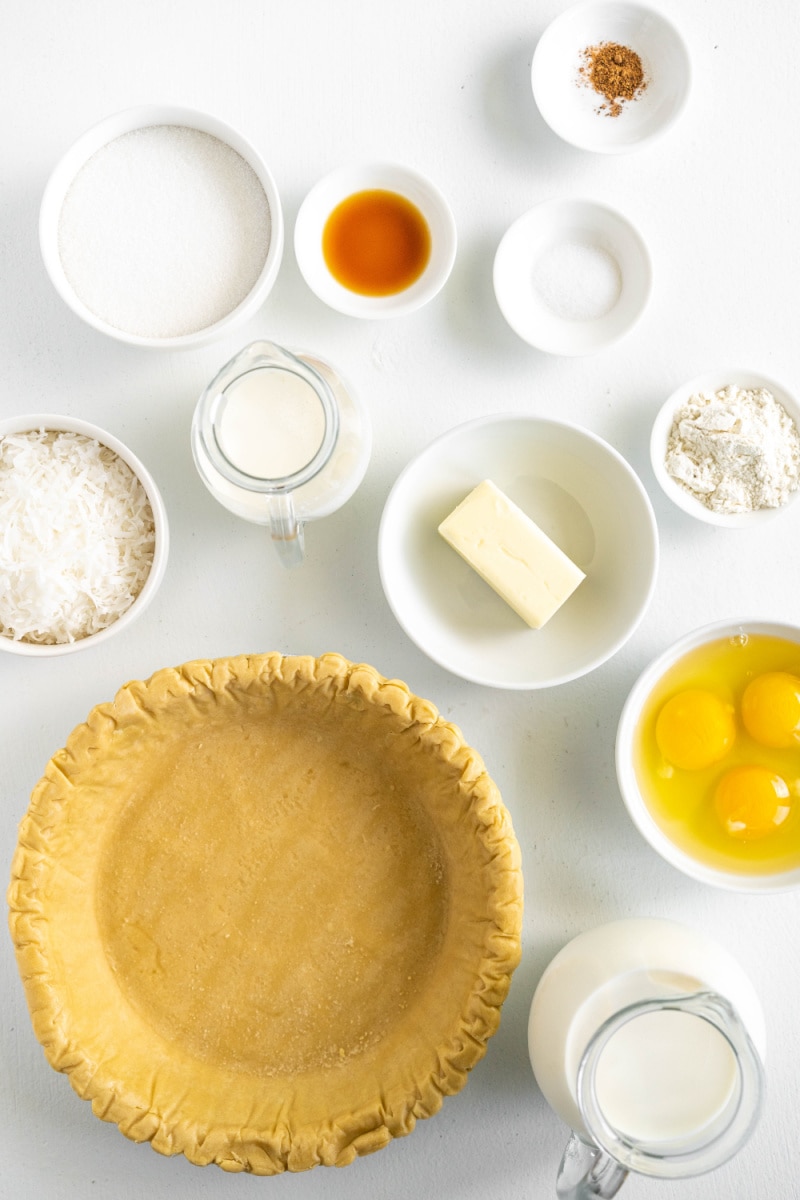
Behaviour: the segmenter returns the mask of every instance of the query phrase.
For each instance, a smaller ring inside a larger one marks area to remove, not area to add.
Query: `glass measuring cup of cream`
[[[191,441],[195,465],[206,487],[222,505],[246,520],[270,527],[272,540],[285,567],[300,565],[304,556],[304,523],[333,513],[351,497],[365,474],[371,447],[371,431],[367,411],[329,364],[305,352],[291,352],[271,342],[261,341],[250,344],[223,367],[201,395],[193,419]]]
[[[723,1164],[745,1144],[760,1114],[763,1090],[764,1018],[759,1000],[743,969],[726,950],[704,934],[669,920],[638,918],[614,922],[580,935],[562,949],[544,972],[532,1000],[529,1022],[529,1052],[535,1077],[547,1101],[573,1130],[558,1173],[557,1194],[562,1200],[615,1196],[630,1171],[658,1178],[678,1178],[701,1174]]]

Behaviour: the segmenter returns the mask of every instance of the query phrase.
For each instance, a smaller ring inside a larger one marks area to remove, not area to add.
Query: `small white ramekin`
[[[800,430],[800,404],[794,394],[781,384],[762,374],[748,369],[733,368],[708,373],[686,382],[671,395],[658,412],[652,428],[650,447],[651,466],[657,481],[664,492],[675,505],[689,515],[703,522],[725,528],[744,528],[762,524],[781,514],[800,497],[800,488],[793,492],[785,504],[776,508],[763,508],[747,512],[727,514],[714,511],[706,506],[702,500],[684,487],[668,473],[665,463],[670,434],[676,413],[695,395],[714,393],[730,385],[743,389],[767,389],[784,409]]]
[[[390,318],[407,314],[425,305],[438,294],[450,275],[456,254],[457,232],[454,218],[445,197],[431,181],[417,171],[397,163],[356,163],[338,168],[319,181],[306,196],[299,210],[294,231],[295,256],[302,274],[311,290],[330,307],[347,315],[368,319]],[[399,292],[388,295],[366,295],[350,290],[338,281],[329,270],[323,252],[323,231],[328,218],[337,205],[353,194],[372,189],[392,191],[404,197],[418,208],[428,224],[431,240],[431,251],[427,265],[417,280]]]
[[[685,108],[690,91],[692,71],[688,48],[682,34],[663,12],[634,0],[582,0],[556,17],[540,38],[532,59],[531,82],[534,98],[544,120],[559,137],[579,149],[610,155],[632,152],[650,144],[672,127]],[[648,82],[638,97],[624,103],[616,117],[609,116],[607,107],[602,107],[604,97],[592,89],[580,73],[587,48],[613,42],[638,51]]]
[[[652,265],[649,251],[640,233],[624,215],[606,205],[589,199],[545,200],[515,220],[503,236],[496,252],[493,268],[493,285],[499,308],[511,328],[527,343],[544,352],[565,356],[581,356],[595,353],[616,342],[635,326],[647,306],[652,288]],[[534,281],[537,262],[551,247],[572,242],[584,243],[609,254],[619,269],[621,283],[619,296],[610,309],[600,316],[584,320],[568,319],[552,311],[537,293]]]

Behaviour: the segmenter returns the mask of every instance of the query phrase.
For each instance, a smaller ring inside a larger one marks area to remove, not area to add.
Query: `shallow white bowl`
[[[513,223],[502,238],[494,259],[493,282],[497,302],[507,322],[522,339],[540,350],[564,356],[577,356],[591,354],[618,340],[634,326],[645,309],[652,286],[652,268],[649,252],[640,234],[624,216],[610,207],[587,200],[549,200],[530,210]],[[582,243],[606,252],[617,262],[622,285],[616,303],[604,315],[591,319],[567,319],[553,311],[538,294],[534,281],[536,264],[552,246]]]
[[[60,296],[73,311],[95,329],[125,343],[149,348],[170,349],[195,347],[227,334],[250,318],[264,302],[276,279],[282,258],[284,235],[282,211],[277,187],[266,165],[251,144],[237,131],[216,117],[187,108],[163,105],[147,105],[124,110],[106,118],[85,132],[68,150],[51,173],[42,198],[39,220],[40,248],[47,273]],[[58,247],[58,229],[61,210],[67,193],[75,177],[91,156],[114,139],[135,130],[160,125],[174,125],[192,128],[211,135],[230,146],[250,165],[262,185],[269,205],[271,221],[270,245],[263,268],[247,296],[226,316],[209,326],[185,335],[161,338],[140,336],[112,326],[92,312],[75,292],[64,271]]]
[[[680,638],[645,668],[632,688],[621,713],[616,740],[616,771],[622,798],[635,825],[647,842],[668,862],[695,880],[732,891],[769,893],[791,890],[800,886],[800,869],[779,874],[747,874],[715,868],[699,861],[673,842],[652,817],[639,788],[633,763],[634,738],[642,710],[653,688],[669,668],[687,653],[706,643],[724,638],[735,638],[744,635],[765,635],[800,644],[800,626],[750,619],[735,621],[728,619],[704,626]]]
[[[691,66],[688,50],[680,33],[664,15],[645,5],[614,0],[588,0],[567,10],[552,22],[538,42],[532,59],[531,80],[534,97],[543,119],[563,140],[582,149],[609,154],[635,150],[661,135],[676,121],[687,101],[691,83]],[[608,42],[625,45],[639,53],[648,83],[642,92],[632,101],[623,102],[621,114],[613,117],[598,109],[605,100],[580,76],[584,50]]]
[[[666,451],[675,413],[694,395],[703,392],[715,392],[731,384],[747,389],[767,388],[800,429],[800,402],[785,386],[760,373],[745,369],[734,368],[726,371],[714,371],[697,377],[684,384],[674,392],[659,410],[652,428],[650,446],[651,465],[657,481],[666,495],[683,511],[701,521],[720,527],[743,528],[761,524],[786,511],[800,496],[800,489],[794,491],[785,504],[777,508],[764,508],[752,512],[727,515],[713,511],[669,475],[665,466]]]
[[[42,429],[75,432],[105,445],[127,464],[143,485],[152,508],[155,531],[155,546],[153,560],[149,574],[140,592],[130,607],[113,623],[101,631],[73,642],[47,645],[24,642],[0,635],[0,653],[6,652],[33,658],[47,658],[67,654],[97,646],[123,631],[144,612],[154,597],[163,579],[167,564],[169,551],[169,529],[166,509],[159,490],[151,474],[137,456],[116,437],[91,423],[73,417],[51,414],[27,414],[0,420],[0,436]]]
[[[389,605],[409,637],[437,663],[461,678],[496,688],[539,690],[586,674],[610,658],[629,638],[645,612],[655,585],[658,556],[657,527],[646,491],[628,463],[608,444],[579,426],[529,415],[505,414],[481,418],[452,429],[432,443],[402,471],[387,500],[380,525],[378,547],[380,576]],[[477,484],[488,477],[528,514],[588,576],[541,630],[530,629],[438,534],[438,525]]]
[[[441,289],[449,276],[455,259],[457,244],[456,226],[450,207],[439,189],[422,174],[402,165],[391,163],[367,163],[342,166],[319,181],[306,196],[298,213],[294,234],[295,253],[302,275],[313,292],[330,307],[347,315],[370,319],[394,317],[414,311],[430,301]],[[402,195],[419,209],[427,222],[431,237],[431,254],[425,270],[415,282],[400,292],[385,296],[362,295],[343,286],[329,271],[322,250],[323,229],[334,207],[352,194],[371,189],[388,190]]]

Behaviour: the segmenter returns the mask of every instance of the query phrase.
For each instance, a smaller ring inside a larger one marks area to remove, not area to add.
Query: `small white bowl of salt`
[[[685,513],[705,523],[728,528],[753,527],[780,514],[800,497],[800,402],[785,386],[757,372],[740,368],[708,373],[689,381],[676,390],[659,410],[652,428],[650,451],[653,472],[664,493]]]
[[[513,223],[502,238],[494,260],[493,282],[497,302],[508,324],[524,341],[543,351],[567,357],[592,354],[620,339],[637,323],[647,304],[652,286],[652,268],[649,253],[641,235],[623,215],[612,208],[589,200],[546,201],[527,212]]]
[[[215,117],[181,107],[153,105],[124,110],[93,126],[72,145],[51,173],[40,208],[39,235],[44,265],[58,293],[72,310],[95,329],[129,344],[154,348],[194,347],[226,334],[252,316],[264,302],[276,279],[283,252],[283,220],[277,187],[263,160],[241,134]]]
[[[128,627],[149,606],[164,576],[170,547],[167,514],[158,487],[143,463],[117,438],[87,421],[51,414],[34,414],[0,420],[0,526],[4,530],[0,556],[0,650],[33,658],[52,657],[96,646]]]

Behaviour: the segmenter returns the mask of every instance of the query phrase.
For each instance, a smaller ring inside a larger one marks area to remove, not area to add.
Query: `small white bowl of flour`
[[[800,404],[784,386],[760,373],[739,369],[710,373],[689,381],[672,394],[660,410],[653,425],[650,448],[653,471],[664,492],[683,512],[713,525],[736,528],[752,526],[785,510],[800,494]]]
[[[161,348],[193,347],[223,335],[253,315],[266,298],[277,276],[283,251],[283,220],[277,188],[267,167],[251,145],[238,132],[215,117],[180,107],[152,105],[129,109],[107,118],[79,137],[53,170],[42,197],[39,225],[40,245],[45,267],[58,293],[72,310],[94,328],[131,345]]]

